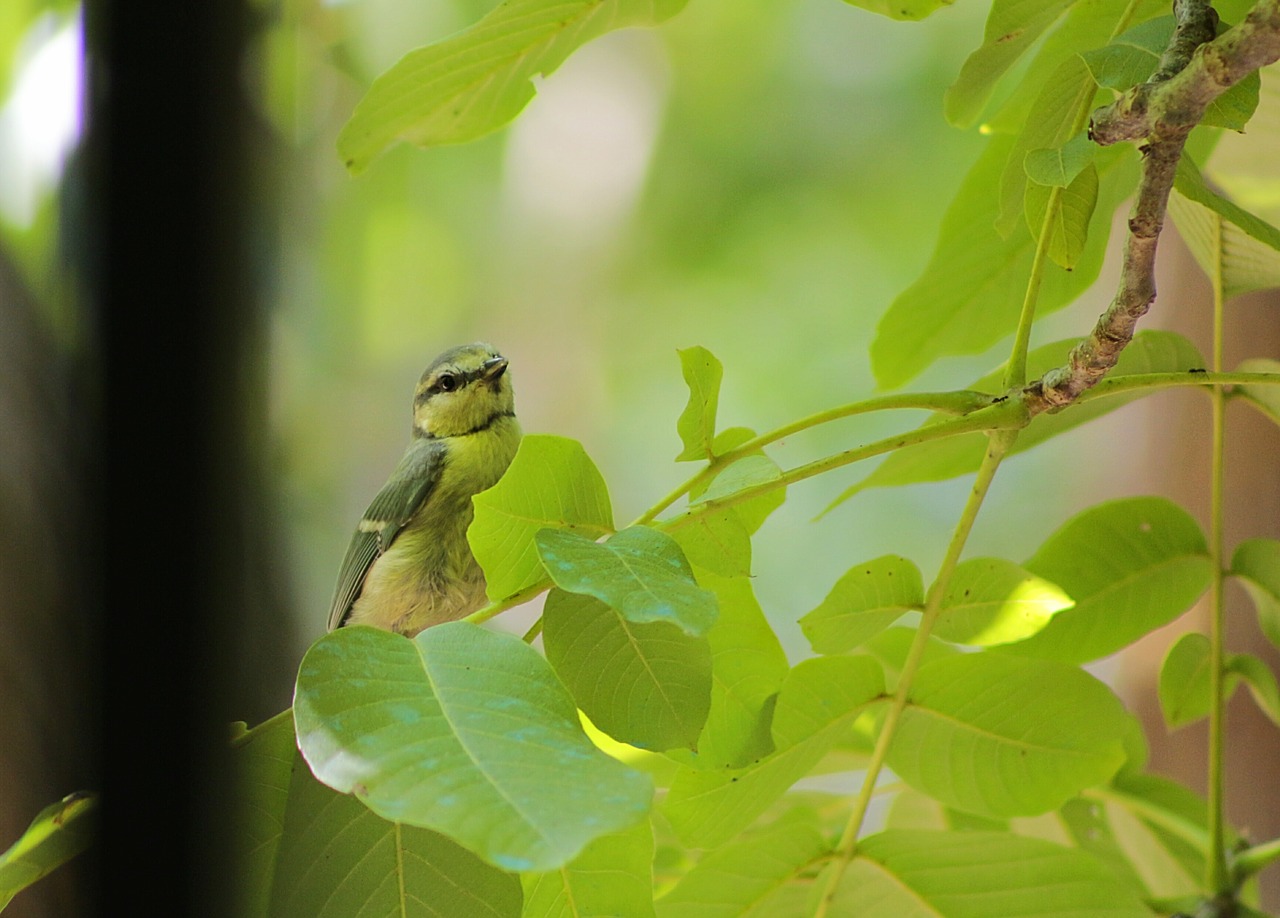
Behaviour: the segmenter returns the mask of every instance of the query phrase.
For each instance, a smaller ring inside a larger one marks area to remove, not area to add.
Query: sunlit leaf
[[[888,487],[942,480],[977,471],[988,444],[986,435],[976,433],[920,444],[895,451],[866,478],[845,490],[830,506],[835,506],[862,490],[874,487]],[[1137,333],[1109,375],[1113,377],[1146,373],[1183,371],[1204,366],[1203,357],[1187,339],[1174,333],[1161,331],[1145,331]],[[1021,434],[1010,453],[1017,454],[1142,397],[1140,392],[1077,404],[1064,412],[1040,414]],[[1027,355],[1028,376],[1035,379],[1055,367],[1064,365],[1078,339],[1067,339],[1036,348]],[[1002,366],[966,387],[979,391],[998,392],[1005,372]],[[921,426],[927,426],[947,419],[945,415],[933,414]]]
[[[46,876],[90,846],[95,836],[96,811],[98,803],[96,796],[78,792],[40,810],[27,828],[7,850],[0,854],[0,908],[6,906],[19,892]]]
[[[749,825],[819,761],[847,733],[850,725],[866,705],[880,697],[884,690],[883,675],[877,662],[867,657],[828,657],[805,660],[790,671],[779,692],[773,719],[774,752],[755,763],[741,769],[707,769],[681,768],[664,804],[664,812],[681,838],[692,847],[719,846]]]
[[[956,127],[969,127],[977,120],[1000,79],[1045,30],[1071,5],[1070,0],[995,0],[988,15],[982,45],[967,58],[957,78],[944,97],[944,111],[947,119]]]
[[[1240,543],[1237,547],[1231,563],[1231,574],[1238,578],[1253,600],[1261,630],[1276,647],[1280,650],[1280,541],[1267,539],[1253,539]]]
[[[793,809],[782,818],[758,831],[727,843],[707,853],[657,904],[658,918],[772,918],[776,916],[800,914],[808,894],[808,884],[801,875],[828,850],[817,819],[809,810]]]
[[[1043,630],[1024,641],[1006,646],[1008,651],[1078,664],[1106,656],[1185,612],[1208,587],[1210,566],[1204,535],[1195,521],[1184,509],[1162,498],[1138,497],[1102,503],[1075,516],[1054,533],[1024,566],[1030,571],[1056,584],[1075,600],[1074,606],[1057,614]]]
[[[905,612],[923,608],[924,593],[921,575],[917,567],[908,559],[887,555],[851,568],[835,584],[820,605],[800,619],[801,627],[816,653],[846,653],[889,626]]]
[[[496,129],[515,117],[535,94],[533,78],[551,74],[577,48],[604,33],[627,26],[654,25],[679,12],[687,0],[507,0],[474,25],[453,36],[408,53],[374,82],[339,135],[338,152],[351,172],[360,172],[393,141],[402,140],[424,147],[469,141]]]
[[[1058,587],[1006,560],[991,558],[968,560],[957,566],[949,584],[933,634],[942,639],[958,643],[984,646],[1002,644],[1023,639],[1043,629],[1055,614],[1070,607],[1074,601]]]
[[[598,751],[582,731],[573,701],[541,654],[517,638],[488,631],[463,621],[428,628],[413,641],[368,627],[347,627],[324,636],[306,653],[299,672],[294,709],[299,747],[317,778],[337,791],[354,794],[383,818],[440,831],[501,868],[518,871],[554,869],[572,860],[591,840],[633,824],[647,812],[652,791],[648,778]]]
[[[884,671],[888,691],[895,690],[908,654],[917,634],[917,629],[899,626],[889,628],[873,636],[857,649],[858,653],[866,654],[878,661]],[[930,635],[920,662],[927,663],[955,655],[959,651],[953,646]]]
[[[679,747],[693,748],[706,720],[710,702],[712,661],[707,638],[690,636],[669,622],[634,623],[597,599],[553,589],[545,602],[543,617],[543,638],[546,656],[580,707],[597,727],[619,741],[643,748],[662,751]]]
[[[594,537],[613,531],[613,519],[608,492],[602,476],[577,441],[555,436],[525,435],[510,466],[498,484],[474,497],[475,515],[467,537],[477,560],[486,573],[488,597],[501,599],[537,582],[544,574],[535,543],[536,532],[548,527],[580,531]]]
[[[1082,788],[1109,779],[1125,760],[1121,739],[1127,727],[1127,713],[1107,687],[1075,666],[988,653],[960,654],[920,667],[886,762],[907,784],[955,808],[996,818],[1040,813],[1056,808]]]
[[[834,912],[866,918],[1074,918],[1083,914],[1095,918],[1147,918],[1151,911],[1098,860],[1081,851],[1007,833],[987,832],[933,832],[913,830],[888,830],[859,841],[857,857],[843,877],[833,902]]]
[[[651,873],[654,851],[653,831],[648,822],[642,822],[624,832],[603,836],[590,843],[577,858],[557,871],[523,876],[525,903],[522,918],[615,918],[619,916],[650,918],[654,915]]]
[[[621,531],[602,544],[568,530],[545,529],[538,532],[535,539],[539,554],[552,580],[563,590],[595,597],[615,609],[625,618],[633,623],[668,622],[695,636],[704,635],[715,621],[717,606],[714,594],[697,586],[691,569],[678,544],[671,536],[650,527],[636,526]]]
[[[699,345],[679,351],[683,375],[690,392],[688,403],[677,421],[677,430],[685,447],[677,457],[677,461],[714,459],[713,442],[716,435],[716,419],[720,386],[723,374],[722,363],[709,351]]]
[[[1280,361],[1262,358],[1243,360],[1237,368],[1238,372],[1277,374],[1277,384],[1252,384],[1240,386],[1237,393],[1277,424],[1280,424]]]
[[[1207,716],[1211,705],[1210,684],[1210,646],[1208,638],[1199,633],[1191,632],[1181,636],[1168,651],[1160,669],[1158,695],[1164,719],[1170,728],[1180,727]]]

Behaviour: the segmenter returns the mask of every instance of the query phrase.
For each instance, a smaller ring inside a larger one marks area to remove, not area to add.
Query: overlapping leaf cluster
[[[501,482],[476,498],[470,545],[486,572],[492,605],[471,620],[432,627],[413,640],[355,626],[321,638],[302,661],[293,711],[238,738],[245,782],[246,915],[743,916],[1144,916],[1169,912],[1203,896],[1210,819],[1189,790],[1144,773],[1145,742],[1138,724],[1107,686],[1083,668],[1179,617],[1209,588],[1216,567],[1204,531],[1185,510],[1157,496],[1113,500],[1081,511],[1020,559],[967,558],[932,583],[909,557],[858,558],[800,623],[814,656],[791,664],[751,589],[752,537],[808,470],[783,470],[763,452],[771,436],[717,423],[722,365],[697,346],[679,354],[690,397],[677,423],[681,461],[699,464],[687,483],[630,526],[617,527],[604,477],[576,441],[530,434]],[[964,127],[984,117],[991,139],[956,196],[924,273],[887,310],[871,353],[882,384],[900,385],[943,356],[981,351],[1013,333],[1031,297],[1041,314],[1068,304],[1097,277],[1113,213],[1137,182],[1138,158],[1131,149],[1095,148],[1084,136],[1090,110],[1153,72],[1174,25],[1156,0],[994,0],[985,37],[946,96],[947,117]],[[530,76],[548,73],[581,43],[609,28],[664,20],[683,2],[508,0],[471,30],[411,54],[376,83],[342,136],[343,156],[357,170],[397,137],[426,145],[465,140],[502,125],[530,98]],[[1185,160],[1172,213],[1228,295],[1276,282],[1280,233],[1216,190]],[[1161,387],[1191,380],[1205,362],[1189,341],[1168,332],[1140,332],[1110,377],[1130,387],[1030,421],[1010,451],[1027,449]],[[941,413],[844,495],[971,474],[990,456],[983,432],[949,436]],[[1203,718],[1211,702],[1206,639],[1190,633],[1168,655],[1159,694],[1171,726]],[[1253,596],[1262,628],[1280,647],[1280,543],[1261,539],[1239,544],[1228,572]],[[1261,659],[1240,653],[1229,657],[1227,691],[1240,684],[1280,723],[1280,689]],[[545,591],[540,627],[521,640],[477,623]],[[1234,394],[1279,420],[1275,361],[1258,360]],[[1258,103],[1256,76],[1220,99],[1206,123],[1239,129]],[[854,800],[860,778],[886,766],[896,782],[864,791],[889,800],[876,824]],[[1032,377],[1064,362],[1070,340],[1015,354]],[[865,6],[896,18],[922,18],[938,5],[876,2]],[[967,387],[999,400],[1007,374],[1001,367]],[[1206,135],[1192,145],[1202,157],[1214,141]]]

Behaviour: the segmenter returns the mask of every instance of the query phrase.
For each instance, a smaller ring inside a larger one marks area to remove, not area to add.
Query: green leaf
[[[970,171],[944,217],[936,246],[921,276],[895,299],[880,321],[871,351],[874,374],[880,385],[890,389],[908,381],[941,357],[982,352],[1016,329],[1036,244],[1027,232],[1002,236],[995,227],[998,210],[996,191],[1013,147],[1013,139],[996,135]],[[1039,314],[1048,314],[1074,300],[1097,277],[1109,229],[1111,211],[1132,186],[1127,170],[1118,167],[1127,161],[1112,154],[1100,185],[1099,202],[1089,232],[1089,244],[1072,272],[1051,265],[1044,273],[1039,300]],[[1016,167],[1024,186],[1026,179],[1020,155]],[[1016,214],[1023,213],[1020,186]]]
[[[836,506],[862,490],[874,487],[889,487],[943,480],[977,471],[989,441],[983,433],[974,433],[898,449],[864,479],[845,490],[830,506]],[[1183,371],[1204,366],[1203,357],[1187,339],[1174,333],[1161,331],[1142,331],[1135,336],[1109,375],[1115,377],[1147,373]],[[1063,412],[1041,414],[1021,433],[1010,454],[1019,453],[1142,397],[1142,393],[1132,393],[1078,404]],[[1078,339],[1068,339],[1041,346],[1027,354],[1028,378],[1036,378],[1054,368],[1065,364]],[[968,388],[979,391],[999,392],[1005,370],[1002,366],[972,383]],[[948,418],[944,414],[933,414],[921,426],[938,423]]]
[[[790,671],[779,692],[773,719],[774,753],[742,769],[710,769],[680,768],[663,808],[674,829],[687,844],[696,847],[718,847],[747,827],[795,783],[810,772],[820,759],[847,735],[851,724],[867,705],[884,695],[883,675],[877,662],[867,657],[826,657],[803,661]]]
[[[654,915],[652,891],[653,833],[649,822],[642,822],[626,831],[597,838],[573,861],[556,872],[524,875],[525,903],[522,918],[613,918],[619,916],[650,918]]]
[[[1221,127],[1242,133],[1256,110],[1260,99],[1261,81],[1259,73],[1256,69],[1209,103],[1200,121],[1200,125]],[[1219,35],[1225,30],[1224,24],[1219,21]]]
[[[1175,23],[1173,16],[1161,16],[1138,24],[1119,35],[1106,45],[1081,52],[1081,56],[1094,80],[1100,87],[1122,91],[1148,79],[1156,71],[1160,59],[1171,38]]]
[[[1060,194],[1050,226],[1049,256],[1054,263],[1068,270],[1073,270],[1083,253],[1087,241],[1089,224],[1098,200],[1099,180],[1096,168],[1089,163]],[[1027,224],[1033,235],[1038,236],[1043,226],[1053,190],[1045,185],[1028,183],[1024,200]]]
[[[669,622],[692,636],[703,636],[715,621],[717,610],[716,595],[697,586],[691,569],[678,544],[671,536],[650,527],[638,526],[625,529],[602,544],[567,530],[545,529],[535,535],[538,551],[553,582],[567,592],[592,596],[607,604],[632,623]]]
[[[835,895],[833,913],[869,918],[1078,918],[1149,918],[1151,911],[1095,858],[1083,852],[1043,841],[1000,832],[937,832],[914,830],[888,830],[859,841],[858,855],[844,875]]]
[[[1035,41],[1071,4],[1071,0],[994,0],[985,26],[983,44],[967,58],[957,78],[944,97],[944,110],[947,120],[956,127],[968,128],[977,120],[990,97],[998,81]]]
[[[894,691],[917,633],[915,628],[898,626],[886,629],[868,640],[856,652],[873,657],[884,670],[888,691]],[[953,656],[958,652],[955,647],[930,635],[920,662],[925,663]]]
[[[1031,150],[1025,156],[1024,167],[1028,178],[1035,183],[1048,186],[1067,187],[1092,163],[1097,147],[1081,132],[1059,147]],[[1030,221],[1034,233],[1038,227]]]
[[[89,847],[94,839],[97,802],[96,796],[76,792],[41,810],[23,833],[0,857],[0,909],[8,905],[15,895],[40,880]]]
[[[1253,358],[1241,362],[1237,368],[1238,372],[1277,374],[1278,384],[1273,385],[1263,384],[1244,385],[1235,390],[1237,394],[1277,424],[1280,424],[1280,361],[1261,358]]]
[[[1021,654],[1081,664],[1112,653],[1185,612],[1208,587],[1211,567],[1204,536],[1197,523],[1185,510],[1162,498],[1140,497],[1105,502],[1076,515],[1050,537],[1024,566],[1032,572],[1056,584],[1075,600],[1075,606],[1058,614],[1040,633],[1005,649]]]
[[[886,760],[890,768],[911,786],[956,809],[996,818],[1038,814],[1055,808],[1083,788],[1109,779],[1125,760],[1122,742],[1129,716],[1108,688],[1080,669],[1063,664],[988,653],[959,654],[920,667]]]
[[[848,652],[892,624],[905,612],[924,608],[924,592],[920,572],[912,562],[899,556],[886,555],[850,569],[839,579],[820,605],[800,619],[801,628],[816,652],[826,654]]]
[[[1234,554],[1231,565],[1231,574],[1238,578],[1252,599],[1257,613],[1260,628],[1275,647],[1280,648],[1280,541],[1265,539],[1252,539],[1239,544]]]
[[[714,458],[713,444],[715,432],[719,393],[723,372],[722,364],[711,352],[700,346],[679,350],[683,375],[690,392],[688,403],[677,421],[677,430],[685,447],[675,461],[706,460]]]
[[[1181,636],[1167,652],[1159,674],[1158,695],[1165,722],[1171,728],[1178,728],[1207,716],[1211,703],[1210,683],[1211,675],[1209,639],[1202,634],[1191,632]]]
[[[241,792],[235,838],[238,846],[237,915],[246,918],[339,918],[359,914],[401,914],[411,902],[430,903],[421,914],[434,916],[473,915],[479,918],[515,918],[520,915],[521,895],[517,878],[493,867],[435,831],[388,823],[354,798],[336,793],[318,782],[300,758],[295,742],[291,712],[287,711],[234,740],[236,773]]]
[[[771,513],[785,501],[785,488],[778,488],[741,504],[686,517],[683,523],[671,531],[692,564],[723,576],[749,576],[751,572],[751,550],[750,537]],[[692,497],[692,506],[727,497],[745,489],[780,477],[782,471],[775,462],[762,454],[747,455],[732,463],[717,475],[705,491]]]
[[[1244,680],[1260,710],[1276,725],[1280,726],[1280,692],[1275,673],[1259,658],[1251,654],[1232,654],[1225,662],[1228,673],[1239,676]]]
[[[922,20],[938,10],[950,5],[955,0],[844,0],[849,4],[900,21],[917,21]]]
[[[580,707],[597,727],[621,742],[657,751],[680,747],[693,749],[707,717],[711,693],[712,660],[707,638],[693,637],[668,622],[634,623],[594,597],[551,590],[543,611],[543,637],[546,657]]]
[[[1001,559],[985,558],[966,561],[957,566],[942,602],[940,614],[932,633],[941,639],[958,643],[984,646],[1002,644],[1023,639],[1043,629],[1055,614],[1072,606],[1074,602],[1059,587],[1028,572],[1015,564]]]
[[[1224,298],[1228,299],[1246,293],[1280,286],[1280,230],[1238,206],[1209,187],[1188,156],[1183,155],[1175,180],[1175,193],[1170,196],[1169,210],[1181,236],[1212,283],[1221,283]]]
[[[591,840],[633,824],[647,812],[652,791],[649,780],[596,749],[582,731],[574,703],[543,656],[517,638],[487,631],[464,621],[428,628],[413,641],[369,627],[347,627],[324,636],[306,653],[299,672],[294,708],[299,747],[317,778],[338,791],[354,794],[381,817],[442,832],[500,868],[519,871],[554,869],[572,860]]]
[[[524,436],[511,465],[497,485],[473,497],[475,516],[467,534],[473,553],[486,574],[488,597],[502,599],[538,582],[545,575],[534,543],[537,531],[549,527],[581,531],[593,537],[613,532],[613,520],[608,491],[601,475],[577,440],[545,435]]]
[[[658,918],[771,918],[777,916],[802,914],[810,883],[804,874],[829,850],[816,818],[811,811],[796,808],[762,829],[709,851],[692,869],[682,875],[676,885],[657,902]]]
[[[337,138],[339,153],[348,169],[357,174],[394,141],[402,140],[424,147],[469,141],[495,130],[514,118],[535,94],[533,78],[550,74],[576,49],[604,33],[629,26],[656,25],[681,10],[687,0],[507,0],[474,25],[453,36],[410,52],[374,82]]]
[[[777,693],[789,671],[787,659],[777,636],[766,619],[747,578],[722,578],[704,574],[700,579],[703,586],[716,592],[719,604],[719,614],[716,623],[708,633],[712,656],[712,683],[711,706],[698,746],[700,760],[716,767],[740,767],[771,752],[773,748],[770,727]]]

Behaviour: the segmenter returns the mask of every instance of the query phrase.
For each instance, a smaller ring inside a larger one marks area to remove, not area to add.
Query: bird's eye
[[[458,388],[458,380],[456,376],[449,373],[440,375],[436,383],[436,388],[445,392],[451,392]]]

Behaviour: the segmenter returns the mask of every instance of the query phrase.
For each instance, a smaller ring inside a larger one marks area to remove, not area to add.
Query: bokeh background
[[[765,429],[875,392],[866,352],[881,313],[928,259],[941,215],[984,139],[945,125],[941,95],[981,36],[985,5],[959,2],[922,23],[896,23],[833,0],[698,0],[660,29],[617,32],[592,43],[538,85],[538,96],[511,126],[472,144],[425,152],[399,145],[353,179],[336,156],[334,138],[370,81],[408,50],[466,27],[492,8],[488,0],[257,0],[242,89],[252,115],[253,190],[240,203],[253,229],[247,246],[266,322],[261,352],[267,373],[257,450],[270,484],[257,518],[269,533],[251,567],[262,600],[248,666],[262,684],[241,715],[252,724],[288,705],[297,659],[324,628],[333,580],[352,527],[408,442],[410,392],[425,364],[444,347],[488,339],[509,355],[524,429],[579,438],[607,478],[619,522],[634,518],[685,477],[674,423],[687,398],[675,350],[700,343],[725,363],[720,423]],[[72,0],[4,0],[0,8],[0,464],[4,477],[0,612],[23,638],[2,662],[7,713],[3,783],[23,790],[0,802],[0,843],[14,836],[42,803],[74,788],[57,784],[67,752],[39,723],[79,710],[77,674],[60,672],[51,697],[45,657],[16,650],[55,641],[32,610],[76,601],[60,580],[60,518],[46,508],[74,500],[51,429],[70,430],[85,402],[73,367],[91,340],[93,320],[77,293],[84,200],[76,143],[83,126],[81,9]],[[1166,493],[1206,516],[1208,407],[1188,392],[1138,404],[1006,465],[968,551],[1023,559],[1076,509],[1122,493]],[[865,492],[824,517],[818,514],[867,469],[858,467],[797,485],[755,540],[755,590],[794,661],[808,652],[796,623],[850,565],[891,551],[909,556],[928,574],[941,557],[969,481]],[[1280,440],[1275,429],[1233,410],[1241,429],[1231,539],[1280,535]],[[1162,248],[1161,302],[1149,326],[1181,328],[1208,352],[1208,287],[1173,237]],[[917,423],[915,415],[855,419],[795,437],[772,452],[787,467]],[[1280,356],[1276,301],[1257,295],[1233,312],[1236,334],[1228,355]],[[1109,298],[1117,264],[1111,257],[1097,289],[1037,327],[1036,343],[1082,334]],[[1099,671],[1146,699],[1168,635],[1154,637],[1129,663],[1105,663]],[[989,354],[942,362],[912,384],[914,389],[957,388],[1000,362],[1006,344]],[[1241,766],[1242,820],[1276,798],[1274,775]],[[1193,782],[1204,741],[1190,728],[1160,761]],[[1247,734],[1263,760],[1280,761],[1276,736],[1263,729]],[[536,612],[515,610],[496,623],[518,631]]]

